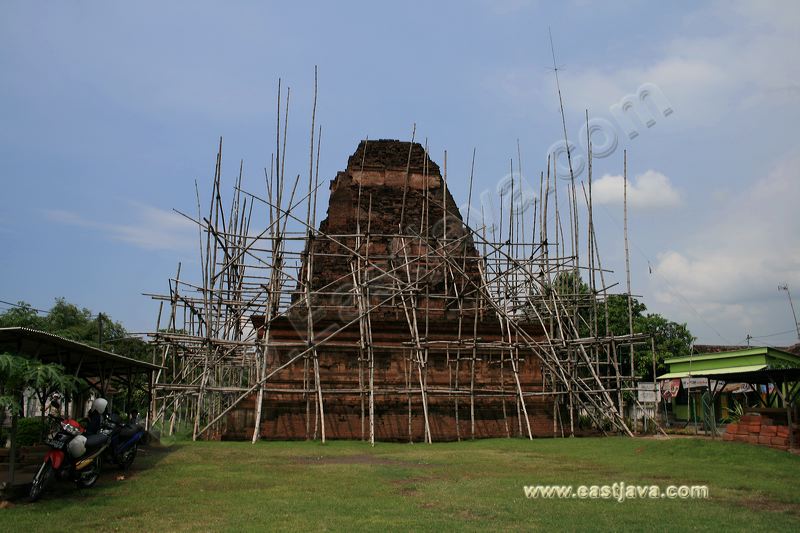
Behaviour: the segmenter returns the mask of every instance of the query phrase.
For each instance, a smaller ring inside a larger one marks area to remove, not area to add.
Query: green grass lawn
[[[682,438],[666,440],[615,438],[586,438],[582,439],[495,440],[434,444],[379,444],[373,448],[362,442],[264,442],[260,443],[178,442],[163,451],[147,450],[124,480],[118,480],[110,470],[93,489],[80,491],[65,483],[59,483],[37,504],[20,503],[0,511],[0,531],[130,530],[135,531],[213,530],[400,530],[659,530],[800,530],[800,456],[745,444]],[[522,486],[533,484],[610,484],[614,483],[670,485],[695,484],[709,485],[709,500],[580,500],[526,499]]]

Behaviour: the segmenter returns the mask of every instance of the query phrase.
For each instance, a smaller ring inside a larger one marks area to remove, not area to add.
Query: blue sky
[[[110,315],[135,332],[153,329],[158,305],[140,293],[163,292],[180,259],[193,274],[196,232],[171,210],[194,211],[194,179],[205,191],[212,176],[218,136],[225,137],[224,179],[233,179],[243,158],[246,188],[259,191],[274,142],[274,103],[278,77],[291,88],[288,172],[305,173],[314,66],[320,67],[318,121],[323,127],[321,178],[332,179],[363,137],[409,139],[413,124],[440,164],[447,149],[449,182],[457,201],[466,202],[470,157],[476,147],[476,191],[496,191],[520,142],[524,176],[535,183],[550,145],[563,139],[547,32],[552,26],[570,138],[578,138],[585,110],[614,124],[610,107],[648,82],[659,88],[674,111],[630,140],[618,127],[619,148],[605,158],[595,158],[596,221],[604,264],[624,283],[621,195],[622,148],[629,152],[633,291],[642,295],[649,309],[688,324],[701,343],[742,343],[749,332],[758,344],[787,345],[795,340],[789,303],[777,284],[788,283],[800,304],[799,144],[796,129],[800,113],[800,10],[796,2],[629,2],[478,0],[462,2],[136,2],[2,2],[0,9],[0,171],[4,201],[0,216],[0,300],[23,301],[48,309],[56,296]],[[327,204],[321,197],[319,219]]]

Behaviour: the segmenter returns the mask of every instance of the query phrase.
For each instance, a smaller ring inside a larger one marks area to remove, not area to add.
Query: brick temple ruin
[[[166,295],[151,295],[161,302],[153,361],[163,367],[156,378],[151,418],[169,432],[189,427],[195,439],[359,439],[371,441],[440,441],[488,437],[552,437],[578,434],[586,419],[597,431],[631,434],[623,417],[623,393],[635,389],[635,378],[617,351],[648,340],[640,335],[605,337],[597,322],[607,292],[591,223],[586,227],[592,255],[580,258],[578,225],[562,221],[550,191],[562,186],[571,217],[578,212],[576,189],[542,171],[539,197],[532,210],[514,204],[514,195],[500,199],[502,222],[498,225],[463,217],[447,185],[447,176],[420,143],[391,140],[363,141],[331,182],[327,218],[316,224],[318,177],[313,135],[308,174],[287,180],[280,145],[267,174],[265,195],[245,192],[240,171],[229,203],[222,202],[222,144],[218,153],[209,207],[192,218],[200,227],[200,281],[187,281],[179,266]],[[585,275],[589,291],[579,291],[577,281]],[[591,222],[591,188],[586,205]]]
[[[313,340],[318,343],[345,324],[349,325],[318,350],[320,385],[324,392],[324,413],[327,438],[356,439],[367,438],[369,379],[372,372],[374,438],[378,440],[424,441],[426,408],[431,439],[440,441],[468,437],[495,437],[522,434],[522,411],[511,368],[503,349],[491,347],[502,343],[505,333],[496,313],[480,304],[481,258],[471,238],[464,238],[463,220],[437,166],[418,143],[380,140],[361,143],[331,184],[327,218],[318,226],[321,237],[307,241],[302,268],[311,265]],[[270,391],[263,395],[261,439],[307,439],[319,432],[313,394],[302,392],[309,381],[308,364],[287,367],[271,379]],[[270,324],[267,365],[277,366],[297,350],[308,346],[308,309],[300,305]],[[255,393],[228,414],[222,439],[252,438],[257,397]],[[352,294],[358,260],[354,251],[369,263],[363,274],[367,280],[371,353],[362,346],[358,304]],[[545,397],[523,396],[534,436],[552,436],[553,400]],[[520,357],[517,376],[524,391],[543,391],[542,366],[537,357]],[[432,250],[441,240],[448,240],[443,252],[456,257],[463,270],[455,274]],[[403,294],[386,272],[394,272],[414,289],[414,295]],[[251,317],[260,339],[267,335],[264,316]],[[525,329],[533,338],[544,340],[540,326],[528,324]],[[476,337],[483,343],[473,354],[470,343]],[[296,303],[302,296],[301,283],[292,294]],[[408,314],[413,312],[415,324],[409,322]]]

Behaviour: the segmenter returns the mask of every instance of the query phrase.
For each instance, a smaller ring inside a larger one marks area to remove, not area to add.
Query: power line
[[[771,337],[793,333],[796,331],[794,330],[788,330],[786,331],[778,332],[766,335],[756,336],[751,336],[751,338],[766,338]]]
[[[3,300],[0,300],[0,304],[4,304],[13,308],[28,309],[36,312],[40,314],[48,315],[52,312],[41,309],[35,308],[29,305],[24,305]],[[98,318],[102,314],[105,318],[109,318],[106,314],[102,313],[96,314],[90,314],[88,318]]]
[[[0,303],[16,308],[27,309],[35,311],[38,313],[49,314],[49,311],[45,311],[40,309],[35,308],[29,305],[24,305],[3,300],[0,300]]]

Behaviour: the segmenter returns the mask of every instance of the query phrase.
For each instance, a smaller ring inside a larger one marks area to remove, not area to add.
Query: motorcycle
[[[101,457],[110,444],[110,437],[102,433],[86,436],[84,427],[75,420],[49,415],[50,419],[54,422],[55,430],[51,432],[45,442],[51,448],[46,454],[42,463],[33,480],[29,495],[32,502],[40,498],[53,478],[68,479],[76,483],[78,488],[90,488],[96,483],[101,471]]]
[[[110,443],[106,453],[107,457],[122,470],[127,470],[133,462],[137,454],[139,445],[142,441],[145,435],[145,429],[137,421],[137,412],[132,412],[129,416],[128,422],[123,422],[120,416],[116,414],[110,414],[104,423],[104,428],[101,432],[107,432],[110,438]]]

